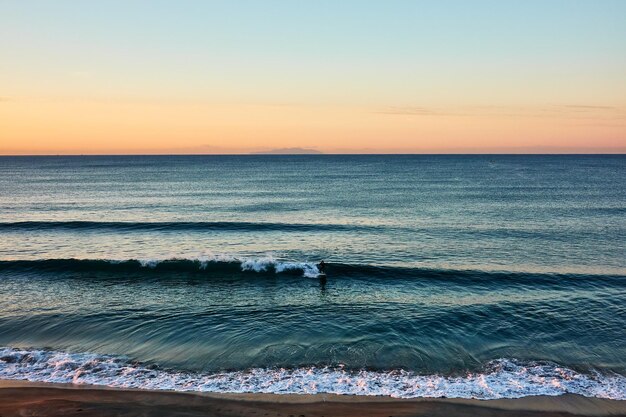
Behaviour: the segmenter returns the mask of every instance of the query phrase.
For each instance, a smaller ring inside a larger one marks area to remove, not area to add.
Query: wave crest
[[[220,272],[290,273],[295,274],[301,274],[305,277],[314,278],[320,274],[315,262],[302,262],[282,261],[270,256],[255,258],[239,257],[228,255],[210,255],[193,258],[147,259],[128,259],[124,260],[106,259],[54,259],[30,260],[0,261],[0,270],[9,270],[68,271],[104,271],[119,272],[149,270],[191,272],[207,271]]]
[[[140,260],[108,261],[114,264],[125,264],[138,262],[141,267],[155,269],[161,266],[178,266],[186,264],[187,269],[192,269],[205,270],[221,266],[238,266],[240,271],[245,272],[253,272],[284,273],[291,272],[302,273],[303,277],[316,278],[320,273],[315,263],[305,262],[297,262],[281,261],[271,256],[267,256],[258,258],[243,258],[227,255],[212,255],[210,256],[204,256],[192,259],[177,259],[177,258],[162,260],[154,259]]]

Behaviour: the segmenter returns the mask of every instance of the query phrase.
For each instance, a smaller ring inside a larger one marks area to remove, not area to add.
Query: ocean
[[[440,155],[243,155],[239,156],[100,156],[0,157],[0,378],[171,390],[217,392],[328,393],[414,397],[504,398],[575,393],[590,397],[626,399],[626,157],[622,155]],[[327,280],[318,279],[317,263],[326,262]]]

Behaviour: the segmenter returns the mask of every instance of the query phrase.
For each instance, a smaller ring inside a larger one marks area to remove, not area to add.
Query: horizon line
[[[444,156],[448,155],[467,156],[482,156],[486,155],[505,156],[530,156],[535,155],[539,156],[578,155],[588,156],[593,155],[603,156],[604,155],[612,155],[621,156],[626,155],[626,151],[609,153],[603,152],[553,152],[511,153],[490,152],[482,153],[453,152],[445,153],[384,153],[328,153],[324,152],[314,153],[122,153],[105,153],[91,154],[87,153],[83,154],[71,153],[66,154],[62,153],[38,154],[0,154],[1,157],[68,157],[105,156],[109,157],[116,156],[347,156],[351,155],[364,156],[381,156],[385,155],[394,156],[417,156],[421,155],[428,156]]]

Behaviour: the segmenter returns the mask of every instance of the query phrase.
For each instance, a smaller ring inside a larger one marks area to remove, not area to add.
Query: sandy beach
[[[626,401],[621,401],[566,395],[555,397],[542,396],[500,400],[424,399],[397,399],[382,397],[344,396],[320,394],[314,395],[232,394],[203,394],[160,391],[128,390],[58,384],[45,384],[16,381],[0,381],[0,416],[99,416],[244,416],[248,417],[267,416],[284,417],[357,416],[386,417],[391,416],[469,416],[479,417],[500,416],[513,417],[550,416],[626,416]]]

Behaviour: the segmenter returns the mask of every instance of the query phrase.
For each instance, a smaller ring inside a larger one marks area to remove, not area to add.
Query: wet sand
[[[87,386],[56,384],[42,384],[17,381],[0,381],[0,417],[23,416],[94,416],[98,417],[121,416],[193,416],[298,417],[328,417],[333,416],[356,417],[422,416],[436,417],[461,416],[484,417],[500,416],[509,417],[536,417],[595,416],[626,416],[626,401],[589,398],[569,394],[557,397],[540,396],[501,400],[427,399],[396,399],[384,397],[344,396],[326,394],[306,395],[180,393],[163,391],[125,390]]]

